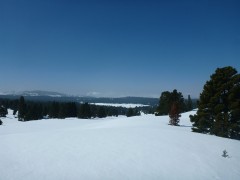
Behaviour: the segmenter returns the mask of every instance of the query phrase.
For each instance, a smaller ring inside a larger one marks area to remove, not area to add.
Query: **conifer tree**
[[[155,115],[166,115],[170,113],[171,107],[173,103],[177,103],[179,108],[180,113],[181,112],[184,112],[186,108],[185,107],[184,99],[182,93],[177,91],[175,88],[172,92],[167,91],[163,92],[162,93],[160,97],[159,105],[157,109],[157,114]]]
[[[189,94],[188,97],[186,107],[187,111],[191,111],[193,108],[192,100]]]
[[[127,117],[131,117],[134,116],[134,112],[133,108],[129,108],[126,115]]]
[[[178,102],[174,102],[171,107],[171,109],[169,113],[170,121],[169,119],[169,124],[172,125],[177,126],[180,120],[178,119],[181,117],[178,104],[176,103]]]
[[[7,108],[3,107],[5,106],[0,106],[0,117],[6,117],[6,116],[8,112],[7,113]]]
[[[26,107],[25,100],[23,96],[21,96],[19,100],[18,109],[18,120],[20,121],[24,121],[25,120],[26,112]]]
[[[240,76],[237,72],[233,67],[227,66],[229,67],[217,68],[215,73],[211,75],[210,80],[206,82],[204,86],[203,91],[200,95],[200,99],[198,105],[198,110],[196,115],[190,117],[192,123],[193,121],[193,126],[192,130],[195,132],[215,134],[215,135],[229,138],[240,139]]]
[[[52,118],[58,118],[59,114],[59,103],[57,102],[52,102],[51,107],[50,105],[49,116]]]
[[[83,103],[85,104],[81,104],[80,107],[78,115],[79,118],[84,119],[88,119],[92,117],[91,108],[90,110],[90,105],[87,103]]]
[[[102,118],[106,117],[107,116],[106,113],[105,108],[102,106],[101,106],[98,108],[97,117]]]

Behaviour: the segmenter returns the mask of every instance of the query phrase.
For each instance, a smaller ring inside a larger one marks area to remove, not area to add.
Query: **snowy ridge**
[[[5,118],[1,118],[4,124],[0,127],[0,150],[1,158],[0,169],[1,179],[6,180],[18,179],[19,180],[39,180],[43,179],[48,180],[81,179],[88,180],[115,179],[120,180],[129,179],[133,180],[144,179],[190,179],[205,180],[220,179],[224,180],[229,179],[234,180],[240,179],[240,174],[239,170],[240,164],[240,143],[239,141],[191,132],[191,124],[188,116],[197,112],[194,111],[182,114],[179,127],[168,126],[169,116],[163,116],[145,115],[128,118],[124,116],[88,120],[72,118],[62,119],[64,120],[54,119],[25,122],[18,122],[16,118],[10,114]],[[221,156],[225,148],[231,158],[224,158]]]

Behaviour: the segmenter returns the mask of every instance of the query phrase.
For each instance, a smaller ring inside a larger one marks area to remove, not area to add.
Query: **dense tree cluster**
[[[36,120],[46,118],[57,118],[61,119],[69,117],[77,117],[81,119],[89,119],[98,117],[99,118],[103,118],[108,116],[112,116],[125,115],[127,114],[128,109],[123,107],[101,106],[96,105],[92,104],[86,103],[81,104],[73,102],[45,102],[25,101],[24,97],[22,95],[17,101],[15,100],[4,100],[0,99],[0,102],[6,106],[7,107],[13,109],[14,113],[18,112],[18,117],[19,121],[25,121]],[[137,111],[138,113],[139,111],[136,107],[136,110],[134,110],[134,114],[135,116]],[[146,111],[149,111],[149,109],[145,108]]]
[[[206,82],[204,86],[203,91],[200,95],[200,98],[196,115],[190,117],[192,123],[193,121],[193,126],[192,130],[195,132],[213,134],[218,136],[232,138],[236,139],[240,139],[240,76],[234,68],[230,67],[225,67],[216,69],[215,73],[211,75],[210,80]]]

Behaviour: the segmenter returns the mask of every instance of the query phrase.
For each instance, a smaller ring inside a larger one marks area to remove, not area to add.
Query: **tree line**
[[[46,102],[26,101],[22,95],[18,100],[0,99],[0,117],[5,117],[7,113],[7,108],[13,109],[13,113],[17,116],[19,121],[25,121],[38,120],[46,118],[55,118],[62,119],[70,117],[76,117],[81,119],[102,118],[109,116],[125,115],[128,117],[140,115],[140,111],[142,110],[146,112],[154,112],[153,107],[145,107],[141,109],[140,107],[132,108],[117,107],[109,106],[101,106],[87,103],[65,102]]]

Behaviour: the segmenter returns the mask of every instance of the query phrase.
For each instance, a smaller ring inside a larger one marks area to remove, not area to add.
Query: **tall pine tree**
[[[240,76],[234,68],[229,66],[222,68],[217,68],[214,74],[212,74],[210,80],[206,82],[204,86],[203,91],[200,95],[200,99],[198,105],[198,110],[195,116],[190,116],[191,122],[193,122],[193,126],[192,130],[195,132],[206,133],[214,134],[218,136],[232,138],[236,139],[240,139]]]

